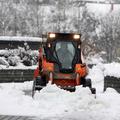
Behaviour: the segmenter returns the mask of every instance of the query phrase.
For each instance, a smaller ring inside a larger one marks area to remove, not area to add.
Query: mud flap
[[[119,92],[120,94],[120,78],[119,78],[112,76],[105,76],[104,81],[104,90],[105,92],[108,87],[114,88],[117,92]]]

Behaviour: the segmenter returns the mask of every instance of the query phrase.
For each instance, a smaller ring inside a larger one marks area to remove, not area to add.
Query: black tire
[[[46,79],[45,79],[40,76],[39,75],[36,79],[36,85],[39,86],[46,86]]]
[[[92,86],[91,79],[85,79],[84,87],[85,85],[85,87],[89,87],[91,90]]]
[[[91,79],[85,79],[85,82],[83,86],[85,87],[89,87],[90,89],[92,94],[96,94],[96,89],[94,88],[92,88],[92,84]]]
[[[90,89],[92,94],[96,94],[96,89],[94,88],[92,88]]]

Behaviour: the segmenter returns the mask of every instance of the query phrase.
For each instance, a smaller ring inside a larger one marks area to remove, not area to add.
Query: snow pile
[[[88,88],[82,88],[82,86],[77,87],[77,88],[76,92],[72,93],[61,89],[56,86],[57,85],[52,85],[48,84],[47,87],[46,87],[39,92],[36,92],[34,100],[30,95],[26,95],[24,91],[30,91],[32,87],[32,82],[27,82],[25,83],[8,83],[0,84],[0,114],[9,115],[21,115],[36,116],[41,119],[44,118],[48,119],[48,118],[52,120],[54,118],[55,120],[59,119],[59,118],[68,120],[70,119],[74,119],[78,120],[81,118],[85,120],[87,120],[90,118],[93,120],[99,120],[103,119],[103,120],[107,119],[111,120],[116,117],[116,120],[119,115],[120,111],[119,104],[120,106],[120,95],[115,91],[112,89],[108,89],[105,94],[97,93],[97,98],[95,99]]]
[[[100,78],[98,75],[98,79],[102,78],[106,76],[112,76],[120,78],[120,63],[115,62],[109,63],[105,64],[107,63],[104,63],[104,61],[100,55],[101,54],[95,54],[95,55],[91,57],[91,56],[86,59],[86,63],[89,65],[93,65],[94,68],[89,72],[91,72],[90,75],[91,73],[93,80],[97,71],[100,75],[101,73]],[[102,73],[103,75],[103,77],[101,77]]]
[[[78,87],[75,93],[71,93],[67,91],[63,90],[62,90],[55,85],[52,85],[48,84],[48,86],[39,92],[36,92],[35,97],[33,100],[32,97],[24,94],[23,90],[24,91],[28,89],[29,91],[32,87],[32,84],[30,88],[30,83],[26,82],[28,83],[21,84],[1,84],[0,89],[0,114],[4,114],[21,115],[34,115],[36,116],[43,115],[43,116],[47,114],[47,116],[60,115],[67,112],[73,112],[76,110],[82,110],[91,109],[91,106],[89,106],[90,103],[95,100],[90,91],[88,88],[84,88]],[[26,86],[24,85],[26,84]],[[27,85],[28,84],[28,87]]]
[[[100,92],[104,91],[103,90],[104,78],[104,71],[103,73],[104,69],[104,64],[100,63],[101,64],[98,64],[92,67],[94,68],[90,69],[89,68],[89,73],[87,77],[88,79],[89,77],[92,81],[93,86],[92,84],[92,86],[97,88],[95,89]]]
[[[30,84],[28,82],[23,84],[1,84],[0,91],[0,113],[3,114],[23,115],[35,115],[40,116],[38,115],[45,116],[55,116],[76,111],[76,112],[80,111],[84,111],[88,110],[88,111],[92,110],[95,104],[96,104],[96,101],[92,95],[91,94],[90,90],[87,88],[78,87],[75,93],[71,93],[67,91],[63,90],[62,90],[59,88],[57,86],[48,84],[48,86],[39,92],[36,93],[34,99],[31,98],[31,96],[24,95],[23,89],[24,90],[31,89],[30,86]],[[104,107],[101,103],[97,103],[98,105],[99,108],[100,106],[104,108]],[[26,83],[26,87],[25,85]]]
[[[112,76],[120,78],[120,63],[116,63],[115,62],[108,64],[104,64],[104,76]]]

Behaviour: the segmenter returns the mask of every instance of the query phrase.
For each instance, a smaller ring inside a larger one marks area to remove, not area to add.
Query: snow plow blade
[[[119,78],[112,76],[105,76],[104,81],[104,90],[105,92],[108,87],[114,88],[119,94],[120,92],[120,78]]]

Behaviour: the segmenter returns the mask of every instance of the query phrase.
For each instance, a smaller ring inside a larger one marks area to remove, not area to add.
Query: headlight
[[[75,39],[79,39],[80,37],[80,35],[78,34],[76,34],[72,37]]]
[[[52,33],[50,33],[49,36],[51,38],[55,38],[56,36],[56,34]]]

